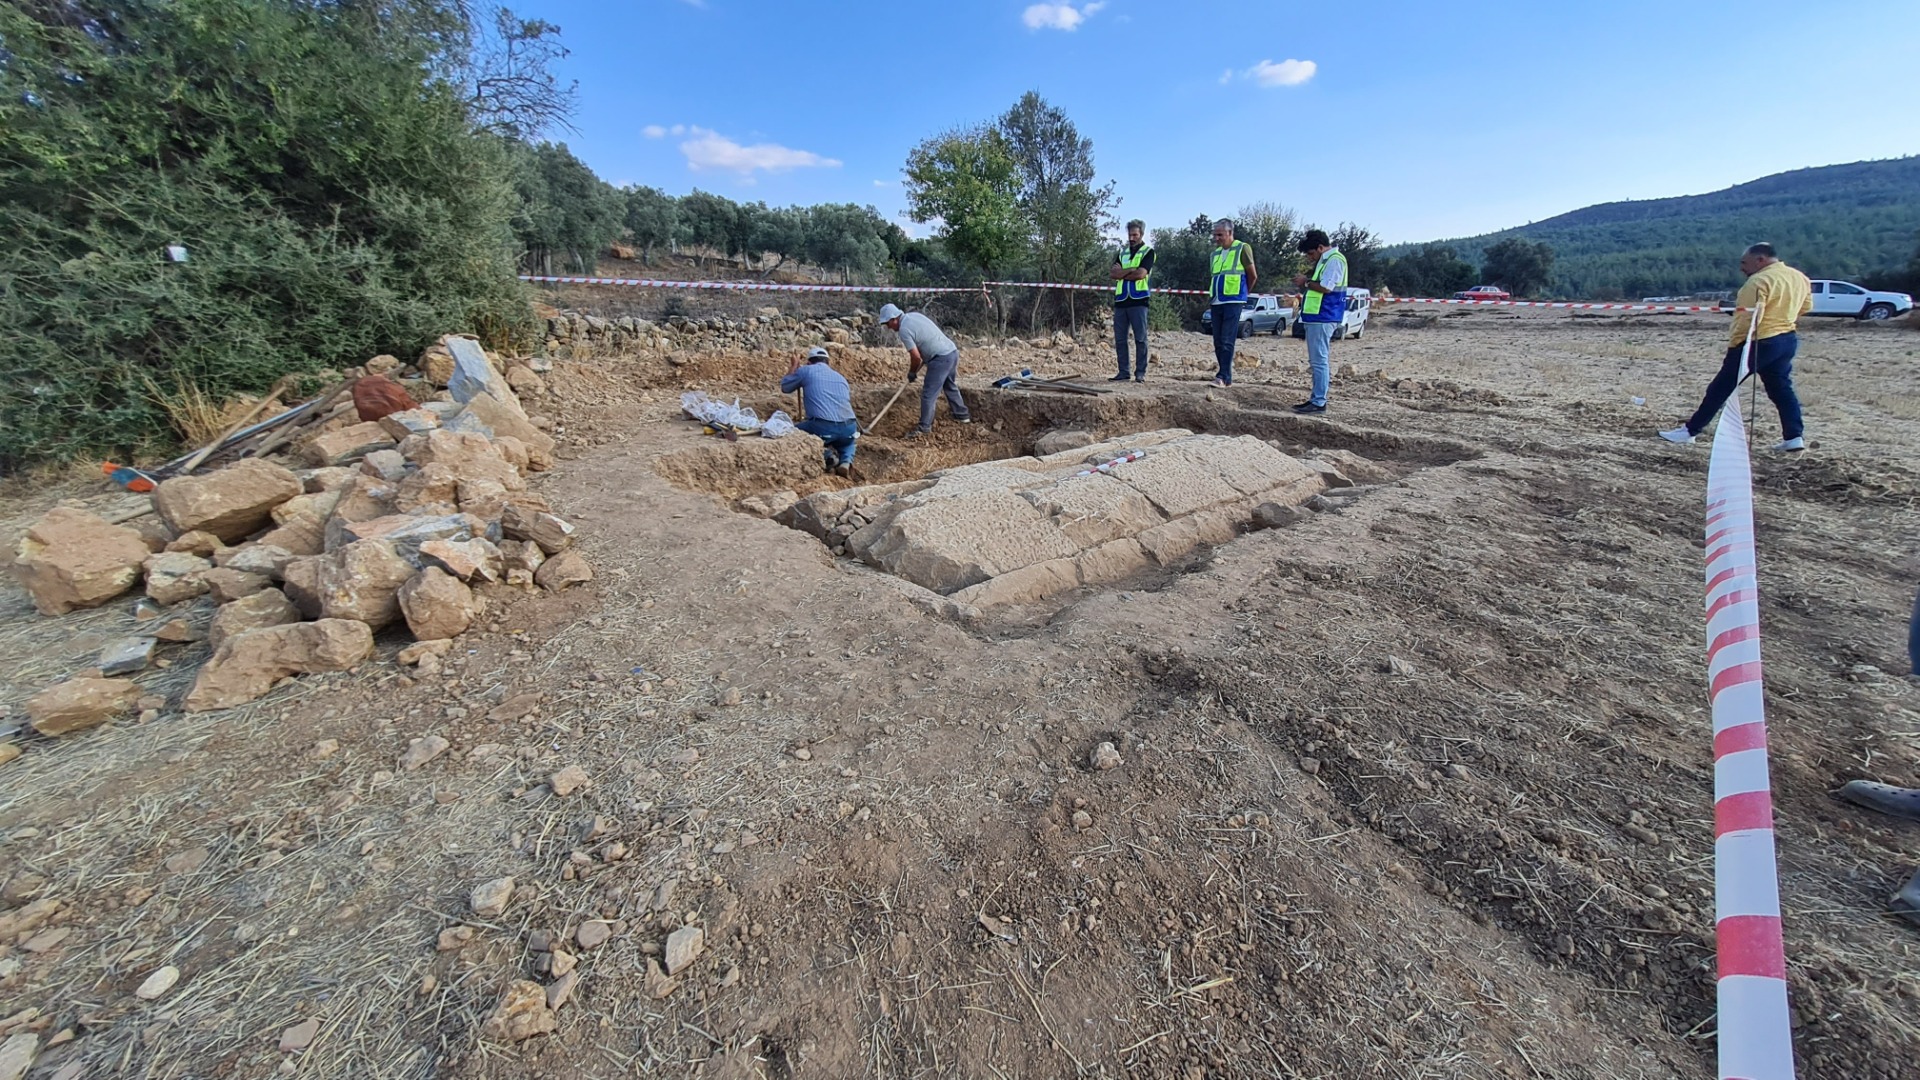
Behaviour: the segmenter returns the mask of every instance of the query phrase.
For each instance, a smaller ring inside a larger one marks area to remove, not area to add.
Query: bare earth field
[[[1385,309],[1363,340],[1335,343],[1332,410],[1303,419],[1304,344],[1285,338],[1244,341],[1238,387],[1209,393],[1211,345],[1198,334],[1157,334],[1154,378],[1096,399],[985,388],[1017,368],[1104,378],[1109,350],[966,349],[961,370],[978,422],[908,445],[906,400],[859,451],[864,482],[1030,452],[1038,434],[1073,427],[1108,437],[1173,426],[1360,454],[1378,469],[1293,526],[1257,531],[1136,580],[961,622],[924,611],[885,577],[733,501],[793,484],[726,461],[677,411],[689,386],[773,408],[780,358],[560,361],[552,378],[563,460],[537,487],[577,526],[598,580],[557,596],[494,587],[487,624],[460,639],[444,675],[417,678],[392,662],[398,636],[355,672],[307,677],[239,710],[185,716],[176,707],[205,646],[182,646],[140,682],[170,708],[57,741],[31,738],[0,776],[0,1033],[39,1036],[33,1077],[660,1077],[1651,1078],[1713,1075],[1712,766],[1704,683],[1700,532],[1707,451],[1654,438],[1691,409],[1724,348],[1721,317],[1462,312],[1402,326]],[[1814,449],[1776,458],[1777,419],[1762,396],[1755,450],[1763,624],[1789,962],[1802,1076],[1911,1078],[1920,1049],[1920,929],[1884,914],[1887,897],[1920,862],[1920,837],[1829,796],[1851,777],[1920,784],[1920,684],[1905,677],[1905,628],[1920,570],[1920,333],[1908,326],[1809,325],[1797,367]],[[12,727],[25,699],[132,629],[131,602],[45,619],[11,583],[0,590],[0,723]],[[555,1032],[515,1043],[485,1029],[509,983],[544,980],[540,944],[578,960]],[[64,496],[101,510],[127,505],[91,481],[0,502],[2,540]],[[878,350],[849,363],[864,418],[889,395],[905,361]],[[674,977],[658,968],[669,932],[697,926],[705,948]],[[502,915],[473,916],[468,890],[509,874],[517,887]],[[410,740],[434,734],[453,749],[417,772],[396,765]],[[156,1002],[133,990],[168,963],[182,979]],[[547,779],[569,765],[593,782],[562,798]],[[307,1048],[282,1052],[282,1033],[317,1020]],[[1124,764],[1091,769],[1088,753],[1105,740]]]

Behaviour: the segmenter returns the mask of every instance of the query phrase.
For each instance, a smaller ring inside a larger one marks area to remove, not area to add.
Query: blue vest
[[[1300,321],[1310,323],[1339,323],[1343,321],[1347,303],[1345,287],[1323,293],[1308,288],[1304,290],[1302,299]],[[1346,257],[1336,249],[1329,249],[1317,262],[1309,278],[1310,282],[1318,281],[1328,263],[1337,259],[1343,269],[1342,279],[1346,279]]]
[[[1247,248],[1246,242],[1234,240],[1228,248],[1215,247],[1211,260],[1211,303],[1216,305],[1224,303],[1245,303],[1249,293],[1243,255]]]

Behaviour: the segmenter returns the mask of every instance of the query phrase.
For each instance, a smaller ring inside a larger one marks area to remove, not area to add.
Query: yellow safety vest
[[[1123,278],[1115,281],[1115,302],[1149,298],[1150,292],[1148,285],[1151,271],[1147,276],[1136,281]],[[1124,270],[1138,269],[1147,255],[1151,254],[1153,250],[1150,245],[1143,244],[1138,252],[1130,256],[1125,248],[1120,250],[1117,260]]]
[[[1324,294],[1310,288],[1304,288],[1301,312],[1302,317],[1321,315],[1324,300],[1331,299],[1336,302],[1340,310],[1336,312],[1329,311],[1330,318],[1324,321],[1340,321],[1345,309],[1345,288]],[[1338,249],[1331,249],[1318,260],[1309,278],[1309,283],[1318,281],[1330,260],[1338,259],[1342,268],[1342,281],[1346,280],[1347,259]]]
[[[1211,303],[1216,304],[1247,301],[1248,289],[1245,275],[1243,254],[1247,249],[1246,242],[1236,240],[1227,248],[1214,248],[1211,261]]]

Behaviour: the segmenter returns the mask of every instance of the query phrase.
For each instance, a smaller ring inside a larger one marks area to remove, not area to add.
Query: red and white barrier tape
[[[1146,456],[1144,449],[1136,449],[1088,469],[1083,470],[1073,474],[1071,478],[1082,478],[1097,474],[1108,474],[1114,466],[1139,460]]]
[[[1019,287],[1112,293],[1111,285],[1006,281],[983,281],[980,286],[948,287],[922,286],[798,284],[746,281],[686,281],[569,276],[519,275],[519,280],[537,283],[711,290],[862,293],[941,294],[982,292],[986,287]],[[1689,305],[1589,302],[1559,302],[1425,298],[1374,297],[1375,304],[1429,304],[1481,307],[1519,307],[1622,311],[1668,311],[1723,314],[1746,310],[1713,305]],[[1167,295],[1210,296],[1207,290],[1156,288],[1153,292]]]
[[[1718,966],[1718,1061],[1721,1080],[1792,1080],[1794,1073],[1764,711],[1752,487],[1746,428],[1737,394],[1728,400],[1713,440],[1707,487],[1705,606],[1714,755],[1716,919]]]

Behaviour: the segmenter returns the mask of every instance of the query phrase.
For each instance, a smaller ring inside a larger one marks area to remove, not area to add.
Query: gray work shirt
[[[918,348],[923,362],[931,360],[957,351],[957,346],[930,318],[919,312],[909,312],[902,315],[897,333],[903,346],[910,350]]]

